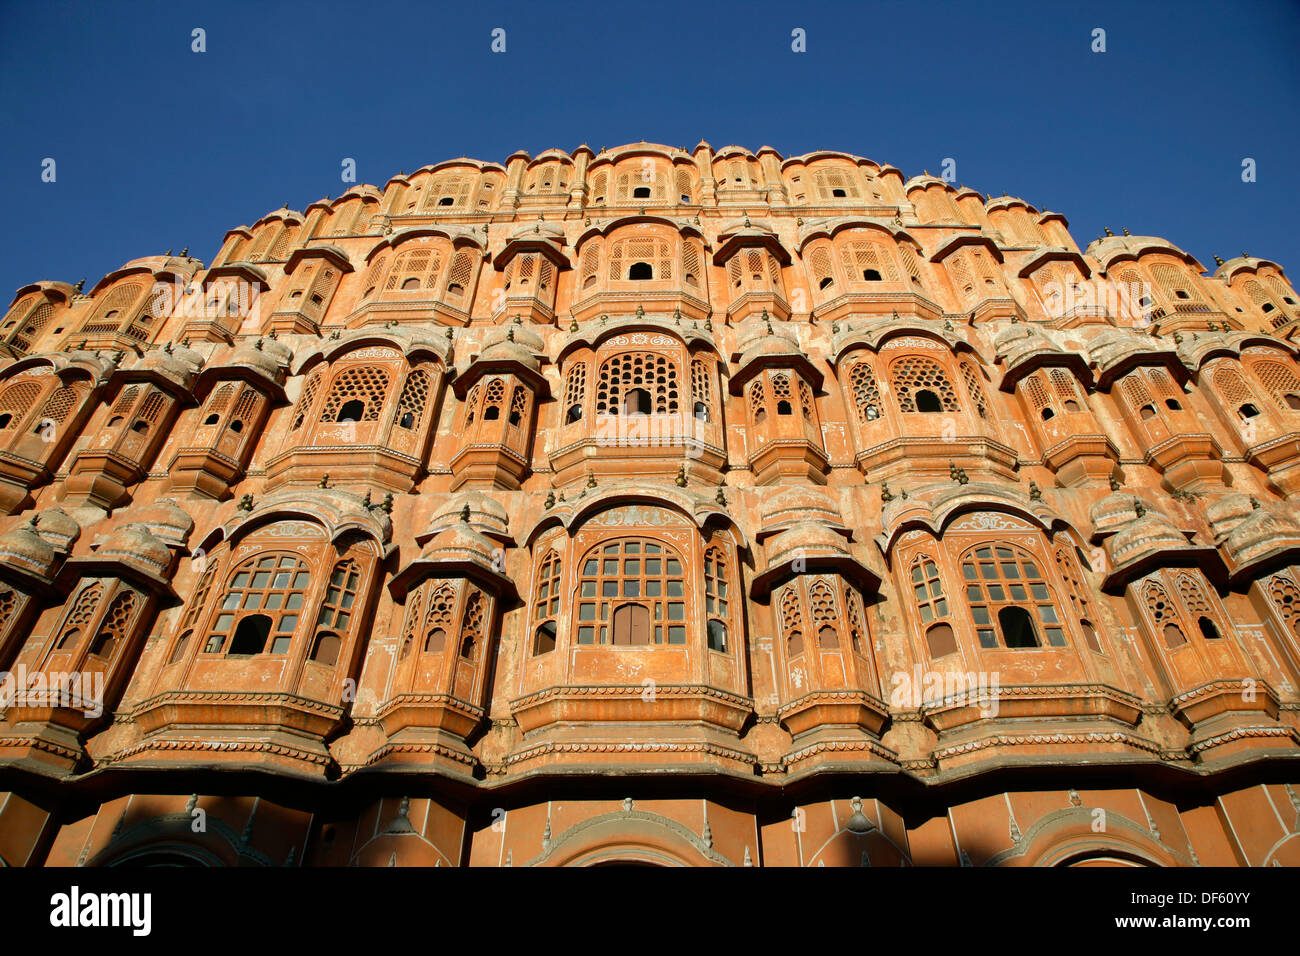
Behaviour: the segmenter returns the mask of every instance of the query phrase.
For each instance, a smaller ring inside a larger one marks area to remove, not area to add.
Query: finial
[[[554,491],[550,490],[547,495],[544,504],[544,508],[547,509],[553,508],[556,502],[556,497]]]
[[[579,329],[578,323],[576,322],[576,318],[573,318],[569,327],[569,332],[577,332]]]
[[[1249,258],[1249,257],[1246,251],[1242,249],[1241,253],[1241,257],[1244,258]]]
[[[1135,500],[1134,510],[1138,518],[1141,518],[1145,516],[1147,510],[1141,501]]]
[[[1253,510],[1257,510],[1261,507],[1259,502],[1254,496],[1250,496],[1250,502]],[[33,523],[34,525],[34,518]]]
[[[462,523],[469,523],[471,511],[468,503],[462,507],[459,518]]]
[[[684,463],[679,466],[679,470],[675,479],[675,484],[679,487],[687,487],[686,468]]]
[[[512,323],[516,325],[522,324],[522,316],[516,312],[512,319]]]
[[[1109,226],[1105,226],[1104,231],[1107,237],[1114,237],[1114,233],[1112,231]]]
[[[681,322],[681,318],[680,307],[675,308],[674,315],[674,324],[680,326]]]
[[[642,304],[638,302],[636,313],[637,317],[639,318],[644,316],[645,312]]]
[[[1122,231],[1125,236],[1131,236],[1130,232],[1126,227],[1122,227]]]
[[[747,214],[744,219],[744,227],[749,228],[751,227],[751,223]]]
[[[86,279],[83,277],[75,284],[73,290],[75,294],[81,294],[83,290]]]
[[[587,480],[586,485],[587,488],[597,488],[597,481],[595,476],[593,472],[588,472]]]
[[[373,507],[371,492],[367,490],[362,503],[363,507],[368,510]]]
[[[1112,492],[1116,492],[1120,491],[1121,487],[1120,483],[1113,472],[1109,477],[1109,484]]]
[[[1176,345],[1181,345],[1183,340],[1180,334],[1176,330],[1173,334],[1173,338]]]
[[[380,509],[386,514],[391,515],[394,504],[394,497],[391,492],[387,492],[384,497],[380,505]]]
[[[453,331],[451,327],[447,327],[445,333],[445,337],[449,342],[453,340]]]
[[[831,328],[832,334],[838,334],[839,330],[839,326],[837,321],[833,321]]]
[[[713,331],[713,326],[711,321],[711,317],[706,317],[704,325],[704,330],[711,332]]]
[[[263,338],[260,337],[254,342],[253,346],[255,350],[262,351],[264,346]]]
[[[323,489],[327,489],[328,487],[329,476],[326,472],[322,477],[319,482],[319,487]]]
[[[188,251],[189,253],[188,247],[184,247],[181,252],[181,256],[188,258]]]
[[[950,320],[945,319],[944,325],[944,329],[949,332],[954,331],[954,327],[952,325]]]
[[[723,488],[720,486],[717,491],[715,498],[716,503],[722,506],[726,506],[727,502]]]
[[[896,309],[892,313],[892,321],[898,322],[900,318],[898,313]]]
[[[1218,266],[1222,266],[1226,263],[1221,257],[1216,254],[1213,257],[1215,261]]]
[[[801,217],[797,217],[796,222],[796,226],[802,227],[804,223],[804,219]]]
[[[1042,500],[1042,493],[1040,488],[1035,481],[1031,480],[1029,483],[1029,496],[1031,501],[1038,501]]]
[[[887,503],[894,500],[895,496],[891,492],[887,481],[882,481],[880,494],[882,503]]]
[[[173,254],[173,249],[169,248],[166,253],[166,257],[171,257]]]
[[[514,342],[514,330],[513,326],[508,329],[506,337],[506,341],[510,342]]]
[[[608,319],[608,315],[603,313],[600,317],[599,322],[602,326],[606,324]]]
[[[241,498],[237,506],[240,511],[249,512],[253,509],[254,501],[252,494],[244,494]]]
[[[970,481],[964,469],[958,468],[950,459],[950,476],[954,481],[960,485],[965,485]]]

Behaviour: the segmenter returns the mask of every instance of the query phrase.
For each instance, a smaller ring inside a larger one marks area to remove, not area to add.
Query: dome
[[[424,548],[420,555],[421,561],[467,561],[485,568],[496,570],[501,560],[501,545],[473,528],[469,523],[461,521],[437,534]]]
[[[848,557],[850,553],[843,537],[824,524],[811,520],[805,520],[794,523],[767,543],[768,565],[772,566],[800,556],[808,557],[830,555]]]
[[[171,563],[172,553],[164,543],[154,536],[145,524],[132,522],[112,532],[96,551],[96,557],[119,559],[129,564],[142,565],[155,575],[163,575]]]
[[[485,348],[476,361],[509,362],[518,364],[536,372],[540,370],[540,361],[535,354],[517,342],[501,340],[493,343]]]
[[[1107,542],[1106,547],[1113,565],[1117,567],[1156,553],[1172,550],[1178,550],[1191,547],[1187,538],[1164,516],[1152,511],[1135,520],[1113,535]]]
[[[66,554],[81,534],[81,528],[78,522],[60,508],[56,506],[43,510],[37,517],[36,528],[39,534],[53,545],[56,549]]]
[[[1216,543],[1221,543],[1233,530],[1258,509],[1258,502],[1245,494],[1229,494],[1223,496],[1208,506],[1205,510],[1207,520],[1214,533]]]
[[[55,548],[37,532],[35,515],[29,520],[0,536],[0,559],[21,569],[45,577],[50,577],[49,573],[56,559]]]
[[[542,239],[562,245],[565,240],[565,234],[563,228],[551,222],[539,221],[532,223],[526,223],[511,232],[508,237],[508,242]]]
[[[288,351],[284,346],[280,346],[274,351],[267,348],[266,340],[258,339],[253,342],[241,345],[231,354],[225,364],[232,366],[250,367],[273,380],[281,379],[289,357],[277,353]]]
[[[176,503],[175,499],[163,498],[134,510],[133,516],[136,521],[146,526],[152,534],[171,547],[182,548],[195,524],[193,518]]]
[[[827,494],[811,485],[792,485],[765,499],[761,514],[761,526],[763,534],[774,534],[800,522],[812,521],[823,526],[842,527],[842,517],[837,506]]]
[[[465,507],[469,508],[469,526],[480,529],[487,534],[501,538],[508,537],[509,516],[505,508],[494,499],[481,491],[463,491],[450,499],[433,516],[426,531],[418,537],[426,538],[435,536],[440,532],[461,522]]]
[[[747,344],[741,356],[740,363],[741,368],[745,367],[758,358],[768,356],[796,357],[803,358],[805,353],[798,343],[783,335],[773,333],[768,335],[761,335],[756,339]]]
[[[1139,518],[1139,511],[1147,513],[1157,512],[1154,506],[1145,500],[1134,495],[1120,492],[1114,492],[1098,501],[1090,510],[1089,517],[1094,529],[1094,539],[1111,534]]]

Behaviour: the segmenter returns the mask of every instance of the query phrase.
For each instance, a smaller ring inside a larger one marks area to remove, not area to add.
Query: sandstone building
[[[1061,215],[834,151],[784,158],[773,150],[639,145],[445,162],[230,230],[211,266],[183,254],[135,258],[89,287],[45,280],[18,290],[0,331],[0,667],[11,672],[0,709],[0,855],[8,865],[549,865],[635,862],[698,865],[1300,865],[1300,364],[1298,295],[1278,263],[1242,254],[1211,271],[1164,238],[1109,234],[1080,250]]]

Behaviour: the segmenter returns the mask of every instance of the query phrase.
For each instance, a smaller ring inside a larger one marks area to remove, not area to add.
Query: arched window
[[[587,366],[585,362],[579,362],[569,369],[566,380],[565,401],[565,423],[569,424],[578,421],[582,418],[586,386]]]
[[[420,421],[428,396],[430,384],[427,373],[417,368],[408,375],[398,402],[395,424],[405,429],[414,429]]]
[[[95,638],[91,645],[89,653],[106,661],[111,661],[120,645],[125,641],[130,623],[135,607],[135,596],[129,592],[122,592],[115,597],[101,621]]]
[[[873,371],[869,363],[864,360],[856,362],[851,366],[849,375],[855,408],[860,421],[869,422],[880,419],[881,401],[879,391]]]
[[[535,623],[533,647],[533,655],[548,653],[556,648],[558,616],[561,602],[561,562],[557,552],[551,549],[546,552],[538,568],[533,613]]]
[[[493,379],[487,384],[482,415],[483,420],[488,421],[498,420],[501,415],[502,407],[505,401],[505,385],[500,379]]]
[[[1094,616],[1088,597],[1088,585],[1082,574],[1081,567],[1069,544],[1056,547],[1055,558],[1059,572],[1066,585],[1071,608],[1078,622],[1087,646],[1096,653],[1103,653],[1097,633],[1093,624]]]
[[[9,385],[0,396],[0,430],[6,430],[17,426],[30,411],[42,391],[42,387],[38,382],[24,381]]]
[[[718,547],[710,547],[704,555],[706,628],[707,645],[710,650],[725,652],[729,648],[727,643],[728,600],[727,567],[723,552]]]
[[[748,389],[748,396],[751,415],[755,424],[761,424],[766,418],[766,409],[763,386],[761,378],[756,378],[750,385]]]
[[[1276,574],[1267,581],[1267,593],[1293,634],[1300,638],[1300,590],[1289,576],[1284,574]]]
[[[1012,648],[1037,647],[1044,643],[1040,635],[1045,634],[1048,646],[1066,647],[1065,635],[1049,588],[1034,559],[1020,549],[1007,545],[983,545],[965,553],[962,563],[962,571],[967,589],[967,599],[976,627],[976,633],[982,648],[997,648],[1001,633],[1001,646]]]
[[[445,650],[448,634],[452,626],[452,616],[456,601],[456,589],[449,582],[443,582],[433,589],[430,595],[428,608],[424,619],[422,649],[423,653],[432,654],[440,654]]]
[[[388,371],[377,367],[354,367],[345,370],[334,380],[321,417],[321,422],[370,422],[379,420],[380,412],[387,394],[389,380]]]
[[[168,660],[168,664],[174,664],[182,659],[187,649],[200,616],[205,607],[218,569],[218,562],[210,558],[204,558],[208,563],[204,569],[197,588],[189,603],[179,629],[179,636]]]
[[[358,565],[354,560],[348,558],[337,563],[333,571],[316,622],[317,629],[326,629],[346,633],[354,610],[354,604],[358,595],[361,575]]]
[[[601,365],[597,382],[597,412],[601,414],[620,414],[626,406],[628,393],[635,390],[645,393],[647,407],[645,411],[659,414],[679,412],[679,391],[676,365],[664,355],[646,352],[629,352],[613,356]]]
[[[792,585],[785,589],[779,603],[781,628],[788,659],[794,659],[804,653],[804,625],[801,604],[796,587]]]
[[[653,279],[653,268],[649,263],[643,262],[636,262],[630,266],[627,278],[631,280],[648,280]]]
[[[778,415],[784,416],[792,414],[791,398],[792,398],[790,377],[782,372],[770,376],[770,381]]]
[[[1251,364],[1253,371],[1281,409],[1288,411],[1300,409],[1300,380],[1293,369],[1287,365],[1277,361],[1263,361]]]
[[[290,429],[291,433],[302,426],[305,416],[309,413],[322,380],[323,370],[318,368],[309,378],[305,384]]]
[[[710,420],[710,409],[712,405],[712,392],[709,366],[703,359],[696,358],[691,362],[691,377],[694,417],[698,420],[705,422]]]
[[[1154,621],[1158,632],[1162,635],[1167,647],[1171,649],[1182,646],[1188,642],[1179,622],[1177,610],[1164,588],[1155,581],[1150,581],[1144,586],[1143,593],[1144,602]]]
[[[468,661],[476,660],[483,635],[485,611],[482,593],[475,589],[468,597],[466,601],[459,646],[459,656]]]
[[[409,291],[435,288],[442,263],[442,250],[430,247],[408,249],[395,256],[385,287],[387,291]]]
[[[839,628],[842,622],[833,590],[825,581],[817,581],[810,586],[808,592],[809,604],[813,628],[819,649],[836,649],[840,648]]]
[[[600,644],[686,644],[686,593],[682,559],[671,547],[650,539],[624,539],[602,544],[588,553],[581,564],[577,606],[577,643],[581,645]]]
[[[510,411],[508,420],[510,425],[517,427],[524,422],[528,412],[528,404],[527,391],[521,386],[515,386],[512,392]]]
[[[205,653],[220,653],[224,648],[228,656],[252,655],[261,653],[282,654],[287,653],[303,607],[311,577],[306,564],[297,555],[272,553],[251,557],[235,568],[220,602],[217,615],[211,626]]]
[[[83,589],[79,594],[72,608],[67,615],[61,628],[53,649],[60,651],[72,649],[80,639],[93,615],[103,594],[103,587],[97,582]]]
[[[904,412],[944,411],[955,412],[959,407],[954,388],[940,365],[933,360],[923,356],[908,356],[891,363],[890,371],[900,408]],[[920,393],[927,393],[928,397],[922,400]]]

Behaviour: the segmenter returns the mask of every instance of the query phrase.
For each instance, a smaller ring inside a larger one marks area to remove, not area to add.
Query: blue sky
[[[1168,237],[1209,266],[1242,250],[1278,261],[1300,282],[1300,238],[1293,173],[1300,151],[1300,5],[1294,2],[1174,3],[973,2],[801,3],[388,3],[68,3],[0,1],[0,170],[8,187],[8,230],[0,268],[0,296],[37,279],[96,280],[129,259],[185,248],[208,263],[228,228],[251,222],[287,201],[293,209],[341,191],[340,161],[355,157],[360,181],[381,185],[397,172],[460,155],[501,162],[512,152],[650,140],[691,149],[702,137],[714,145],[772,146],[787,155],[833,147],[894,164],[909,176],[955,159],[957,179],[984,192],[1009,193],[1066,215],[1082,247],[1106,226]],[[506,29],[506,53],[491,53],[491,30]],[[791,30],[806,30],[807,53],[791,52]],[[205,29],[207,53],[191,52],[193,28]],[[1091,52],[1092,30],[1106,29],[1106,53]],[[57,181],[41,182],[42,160],[55,158]],[[1245,157],[1256,160],[1257,182],[1241,182]]]

